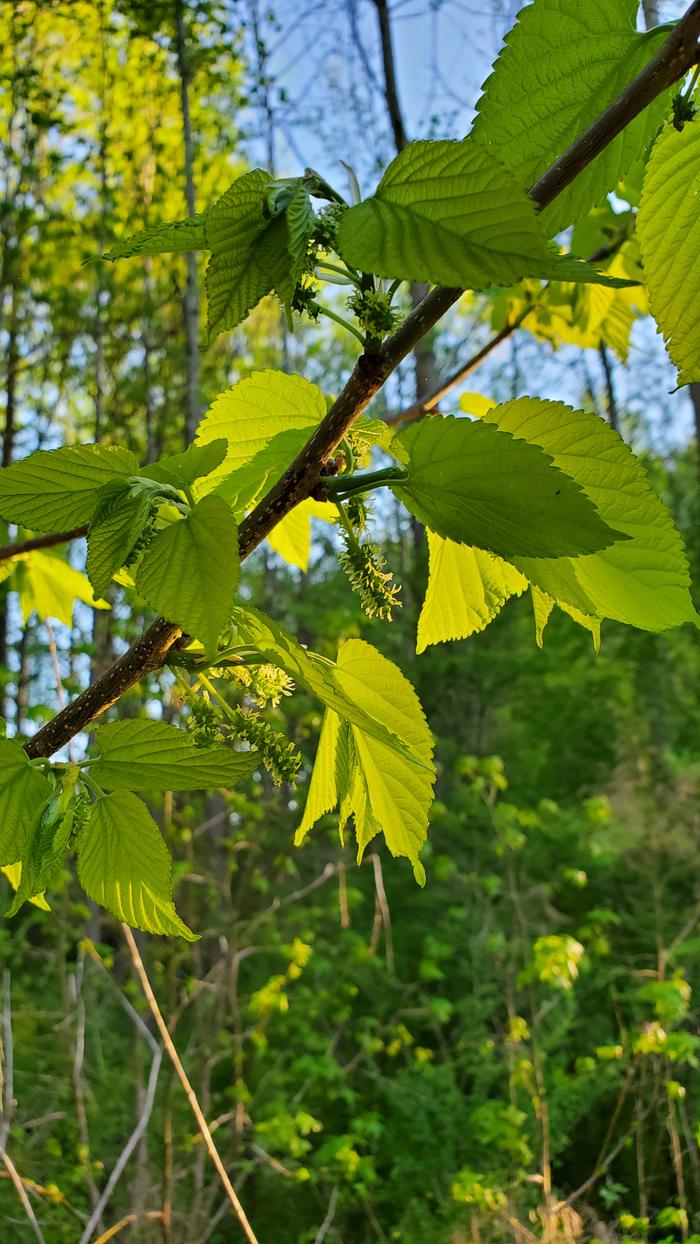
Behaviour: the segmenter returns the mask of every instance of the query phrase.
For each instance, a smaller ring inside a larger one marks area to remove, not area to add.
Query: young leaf
[[[112,912],[117,918],[134,927],[157,934],[180,936],[190,942],[198,939],[177,915],[172,898],[171,860],[158,827],[141,800],[130,792],[121,791],[99,798],[93,806],[88,822],[78,841],[78,877],[88,896]]]
[[[613,543],[619,534],[605,523],[579,485],[552,464],[552,459],[537,446],[490,428],[490,424],[451,417],[431,416],[403,430],[391,444],[408,464],[408,481],[390,485],[397,496],[420,521],[443,537],[511,558],[515,554],[550,557],[594,551]],[[492,421],[492,410],[485,417]]]
[[[28,756],[20,744],[14,740],[0,739],[0,865],[11,865],[20,859],[24,850],[27,832],[39,810],[52,794],[52,784],[31,765]]]
[[[205,230],[205,214],[198,214],[180,221],[159,223],[117,242],[110,251],[104,254],[102,258],[113,261],[138,255],[155,255],[165,253],[190,252],[205,249],[207,245]]]
[[[50,886],[62,868],[68,853],[72,833],[74,806],[70,802],[72,792],[68,789],[59,787],[43,810],[34,817],[22,855],[20,879],[12,903],[5,914],[9,919],[20,910],[24,903],[41,894]]]
[[[210,340],[220,331],[235,328],[272,288],[273,280],[255,261],[256,243],[269,222],[264,214],[266,194],[273,181],[271,174],[256,168],[239,178],[206,214],[206,245],[212,253],[207,271],[208,319]]]
[[[428,585],[418,624],[416,652],[421,654],[429,645],[468,637],[485,629],[511,596],[521,594],[527,587],[527,579],[508,563],[486,551],[455,543],[428,530],[429,564]]]
[[[95,598],[93,587],[85,576],[77,571],[62,558],[51,551],[46,552],[35,550],[17,562],[15,586],[19,594],[20,608],[25,623],[35,610],[42,620],[53,618],[67,626],[71,626],[74,605],[77,599],[95,609],[110,609],[109,603]]]
[[[698,188],[700,184],[700,117],[686,122],[680,132],[671,125],[667,126],[655,144],[647,167],[638,217],[638,229],[652,313],[667,343],[670,356],[678,368],[678,385],[700,381],[700,215],[698,211]]]
[[[261,170],[253,170],[237,180],[207,213],[205,226],[208,246],[212,253],[207,272],[209,341],[213,340],[218,333],[235,328],[264,296],[275,290],[286,307],[290,305],[294,290],[306,262],[307,241],[316,222],[308,193],[299,178],[285,209],[271,217],[266,211],[267,197],[273,183],[271,176]]]
[[[345,261],[356,267],[387,277],[438,283],[448,286],[481,290],[492,284],[511,285],[526,276],[600,282],[617,286],[622,282],[596,273],[593,268],[572,256],[560,255],[547,243],[534,204],[512,175],[482,146],[469,139],[461,142],[421,141],[408,145],[388,167],[374,195],[343,214],[339,234],[339,249]]]
[[[256,766],[257,758],[250,753],[234,751],[226,746],[197,747],[192,737],[171,724],[147,719],[128,719],[114,722],[98,727],[94,741],[100,757],[90,764],[90,776],[99,787],[112,790],[151,791],[217,789],[233,787],[250,774]]]
[[[668,28],[640,35],[634,30],[639,0],[596,0],[595,4],[575,0],[536,0],[521,10],[477,105],[478,116],[471,135],[510,170],[521,189],[528,189],[644,67],[668,36]],[[549,237],[555,235],[599,202],[619,181],[652,141],[668,105],[668,92],[658,97],[619,134],[541,214]]]
[[[254,647],[271,662],[279,666],[297,682],[302,684],[325,705],[378,741],[414,763],[422,764],[410,751],[402,732],[402,725],[398,717],[388,727],[384,720],[385,713],[378,716],[364,706],[366,698],[361,691],[357,695],[348,678],[340,679],[338,666],[315,653],[308,652],[278,624],[255,609],[235,607],[232,617],[240,641]]]
[[[149,479],[168,484],[180,490],[188,489],[196,480],[210,475],[225,459],[228,448],[227,441],[221,437],[204,444],[192,444],[182,453],[165,457],[153,464],[140,468],[140,474]]]
[[[117,476],[127,476],[138,472],[138,463],[134,455],[125,449],[92,445],[84,445],[37,452],[22,460],[0,470],[0,517],[42,532],[59,532],[86,523],[91,519],[97,503],[97,491],[109,480]]]
[[[689,594],[689,572],[682,541],[664,505],[654,493],[640,464],[620,436],[594,414],[573,410],[562,403],[522,398],[487,410],[484,421],[542,448],[557,466],[581,486],[607,524],[629,537],[593,555],[548,562],[527,557],[516,557],[516,565],[526,577],[561,604],[567,604],[591,617],[607,617],[654,632],[697,619]]]
[[[309,435],[327,413],[328,406],[325,396],[319,388],[302,377],[271,370],[264,370],[253,373],[217,397],[203,417],[196,431],[196,445],[202,446],[222,437],[228,442],[227,458],[194,489],[198,497],[216,490],[230,502],[239,495],[239,479],[233,478],[234,474],[247,466],[281,434],[304,430]],[[291,458],[282,461],[281,452],[276,458],[280,472]]]
[[[138,542],[149,520],[151,499],[145,492],[132,496],[125,481],[124,493],[113,498],[110,505],[103,508],[99,504],[88,531],[87,573],[95,592],[99,597],[105,594],[117,570],[124,565]]]
[[[418,857],[426,838],[435,773],[432,761],[433,741],[415,691],[398,668],[363,640],[349,640],[340,648],[336,672],[340,683],[357,704],[392,730],[401,728],[410,755],[422,765],[411,763],[355,725],[350,726],[352,745],[343,756],[339,748],[341,732],[327,713],[316,761],[322,766],[316,783],[312,778],[306,810],[295,840],[300,842],[321,814],[341,803],[341,822],[354,815],[359,860],[371,838],[382,832],[392,856],[407,856],[421,885],[426,878]]]
[[[200,501],[186,518],[176,521],[160,533],[144,553],[136,578],[136,587],[153,608],[203,643],[208,652],[215,651],[218,637],[230,614],[234,594],[239,578],[239,558],[237,525],[231,511],[222,498],[211,495]]]

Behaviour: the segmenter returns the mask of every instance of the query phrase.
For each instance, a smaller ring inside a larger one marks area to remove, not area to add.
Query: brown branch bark
[[[462,289],[434,287],[376,354],[361,354],[342,392],[294,462],[240,526],[240,558],[246,558],[296,505],[307,498],[316,488],[321,467],[374,396],[403,359],[461,296]],[[654,59],[531,188],[530,194],[541,209],[548,205],[648,104],[696,63],[700,49],[700,0],[694,0]],[[146,674],[160,667],[182,632],[180,627],[159,618],[124,656],[25,745],[30,756],[50,756],[112,704]]]
[[[87,535],[88,525],[86,524],[71,530],[55,533],[50,533],[34,537],[0,547],[0,562],[32,551],[59,545]]]

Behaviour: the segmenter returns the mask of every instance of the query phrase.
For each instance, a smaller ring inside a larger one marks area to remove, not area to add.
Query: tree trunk
[[[186,389],[184,436],[185,445],[189,445],[193,439],[200,415],[199,304],[199,295],[196,253],[188,252],[185,257],[186,269],[186,284],[183,302],[183,312],[185,333]],[[183,0],[176,0],[176,56],[179,79],[184,153],[185,191],[188,216],[196,212],[193,165],[193,149],[189,97],[189,73],[183,5]]]

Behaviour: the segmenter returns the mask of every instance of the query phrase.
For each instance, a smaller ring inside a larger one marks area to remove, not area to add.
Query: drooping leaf
[[[671,125],[666,127],[655,144],[647,167],[638,217],[638,229],[652,313],[667,343],[670,356],[678,368],[680,385],[700,380],[700,215],[697,210],[700,191],[700,116],[686,122],[680,132]]]
[[[0,872],[6,876],[13,890],[17,891],[21,883],[22,867],[21,862],[19,861],[11,865],[0,866]],[[29,899],[29,902],[40,910],[47,911],[51,910],[50,906],[43,894],[36,894]]]
[[[24,849],[27,832],[34,818],[51,795],[52,787],[48,779],[32,766],[26,752],[16,740],[0,739],[0,865],[11,865],[20,859]]]
[[[389,725],[384,721],[385,713],[375,716],[361,691],[357,697],[348,673],[341,680],[337,665],[317,654],[309,652],[278,624],[255,609],[236,607],[232,616],[240,641],[254,647],[271,662],[281,667],[293,679],[304,686],[325,705],[378,741],[408,759],[420,764],[411,753],[404,738],[400,718],[395,718]]]
[[[297,282],[306,262],[308,243],[316,223],[316,219],[309,194],[301,180],[294,190],[284,214],[287,233],[287,247],[290,263],[285,279],[276,285],[277,291],[284,305],[289,307]]]
[[[271,291],[274,279],[255,262],[255,245],[268,223],[264,211],[266,194],[273,180],[270,174],[261,169],[254,169],[239,178],[206,214],[206,244],[212,253],[207,271],[208,318],[210,341],[218,332],[236,327],[265,295]]]
[[[186,489],[199,479],[210,475],[225,459],[228,449],[227,441],[221,437],[204,444],[192,444],[182,453],[162,458],[157,462],[140,469],[140,474],[146,478],[169,484],[178,489]]]
[[[208,651],[215,651],[218,637],[230,614],[234,593],[238,583],[240,566],[237,525],[229,507],[221,497],[211,496],[200,500],[187,517],[175,522],[161,532],[145,551],[136,576],[137,589],[154,609],[194,637],[200,639]]]
[[[342,775],[340,781],[337,769],[338,736],[343,724],[340,717],[328,708],[324,715],[302,820],[295,836],[295,844],[300,845],[313,827],[321,817],[337,808],[349,784],[348,774]]]
[[[98,489],[115,476],[127,476],[138,472],[138,463],[134,455],[125,449],[92,445],[84,445],[37,452],[22,460],[0,470],[0,516],[42,532],[60,532],[87,523],[94,513]]]
[[[527,587],[527,579],[508,563],[488,552],[443,539],[432,531],[428,531],[429,563],[429,578],[425,599],[419,616],[416,652],[421,653],[430,645],[464,638],[484,630],[511,596],[520,595]]]
[[[638,0],[599,0],[591,4],[575,0],[536,0],[522,9],[477,103],[478,117],[471,134],[508,168],[521,188],[528,189],[645,66],[669,35],[666,28],[639,35],[635,30]],[[654,100],[575,179],[542,214],[548,236],[553,236],[584,214],[612,190],[653,139],[668,105],[668,92]]]
[[[518,569],[559,604],[565,603],[593,618],[607,617],[648,630],[662,630],[697,618],[689,594],[689,572],[682,541],[667,510],[652,489],[639,462],[619,435],[594,414],[574,410],[561,403],[532,398],[521,398],[488,410],[483,419],[545,450],[557,465],[581,486],[607,524],[626,534],[628,538],[592,555],[553,561],[522,557],[514,559]]]
[[[25,623],[35,610],[42,620],[53,618],[67,626],[72,624],[73,609],[76,601],[80,601],[96,609],[110,609],[109,603],[96,598],[91,584],[87,578],[54,552],[35,550],[17,561],[15,585],[19,595],[20,607]]]
[[[492,284],[511,285],[526,276],[620,284],[618,280],[597,274],[593,268],[572,256],[561,255],[546,242],[534,203],[515,179],[483,146],[470,140],[456,141],[419,141],[406,147],[387,169],[374,195],[343,214],[339,234],[339,249],[346,263],[381,276],[437,283],[448,286],[483,289]]]
[[[348,640],[338,653],[337,677],[349,696],[370,714],[393,730],[400,721],[408,751],[421,765],[412,764],[356,725],[350,726],[352,745],[339,760],[340,728],[327,713],[317,758],[320,768],[318,779],[310,784],[308,804],[295,840],[300,843],[318,818],[339,802],[342,820],[354,815],[359,860],[369,842],[381,832],[393,856],[405,856],[411,861],[417,881],[424,885],[425,873],[418,857],[425,842],[434,781],[433,742],[417,697],[410,683],[396,666],[363,640]]]
[[[284,209],[271,216],[267,203],[268,193],[274,185],[272,177],[262,170],[253,170],[237,180],[207,213],[205,225],[207,244],[212,253],[207,270],[208,324],[210,342],[218,333],[235,328],[262,298],[274,290],[287,308],[306,261],[307,242],[314,225],[315,219],[308,192],[299,178]]]
[[[94,741],[100,757],[90,765],[90,775],[97,785],[108,790],[152,791],[216,789],[233,787],[253,771],[257,760],[251,753],[237,752],[226,746],[197,747],[192,737],[173,725],[149,719],[128,719],[99,726]]]
[[[99,597],[106,593],[115,573],[128,559],[148,523],[152,499],[145,493],[132,494],[125,485],[123,493],[115,497],[108,507],[98,506],[88,532],[87,573],[95,592]]]
[[[300,376],[269,370],[253,373],[217,397],[199,424],[196,435],[197,446],[205,445],[222,437],[228,442],[228,451],[222,463],[195,487],[197,497],[216,491],[230,501],[239,494],[239,481],[229,477],[248,465],[281,434],[304,430],[309,434],[325,415],[328,408],[325,396],[318,387]],[[281,452],[275,459],[281,471],[291,458],[281,461]]]
[[[205,214],[198,214],[176,222],[163,222],[149,227],[131,236],[118,241],[109,252],[105,253],[102,258],[113,261],[138,255],[155,255],[165,253],[190,252],[205,249],[207,245],[205,230]]]
[[[534,584],[531,588],[531,596],[535,626],[535,635],[537,646],[542,648],[544,632],[554,607],[554,600]]]
[[[141,800],[128,791],[120,791],[97,799],[92,808],[89,819],[78,841],[78,877],[88,896],[129,925],[152,933],[179,936],[190,942],[198,939],[177,915],[172,898],[171,860],[158,827]]]
[[[8,918],[14,916],[24,904],[42,894],[53,882],[62,869],[69,849],[73,827],[74,804],[71,803],[72,791],[70,787],[58,788],[42,811],[36,814],[29,829],[22,855],[20,879],[11,905],[5,914]]]
[[[475,546],[511,559],[516,554],[545,557],[588,552],[610,545],[618,536],[603,520],[579,485],[557,468],[538,446],[499,432],[492,429],[493,411],[488,411],[486,423],[433,415],[403,430],[391,444],[404,454],[409,473],[407,481],[391,485],[396,495],[422,523],[445,538]]]

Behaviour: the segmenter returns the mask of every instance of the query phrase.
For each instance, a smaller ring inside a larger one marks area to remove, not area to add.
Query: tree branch
[[[86,524],[68,531],[56,533],[50,533],[30,538],[24,541],[20,541],[4,546],[0,546],[0,562],[37,550],[55,546],[85,536],[89,526]]]
[[[286,472],[242,523],[239,534],[241,558],[247,557],[297,504],[308,498],[316,486],[321,467],[383,384],[415,346],[461,296],[463,290],[435,286],[376,354],[361,354],[345,386],[324,419]],[[645,68],[531,188],[530,194],[540,208],[546,207],[655,98],[687,72],[698,59],[700,32],[700,0],[694,0],[653,60]],[[25,745],[30,756],[50,756],[148,673],[161,667],[182,629],[159,618],[121,659]]]

